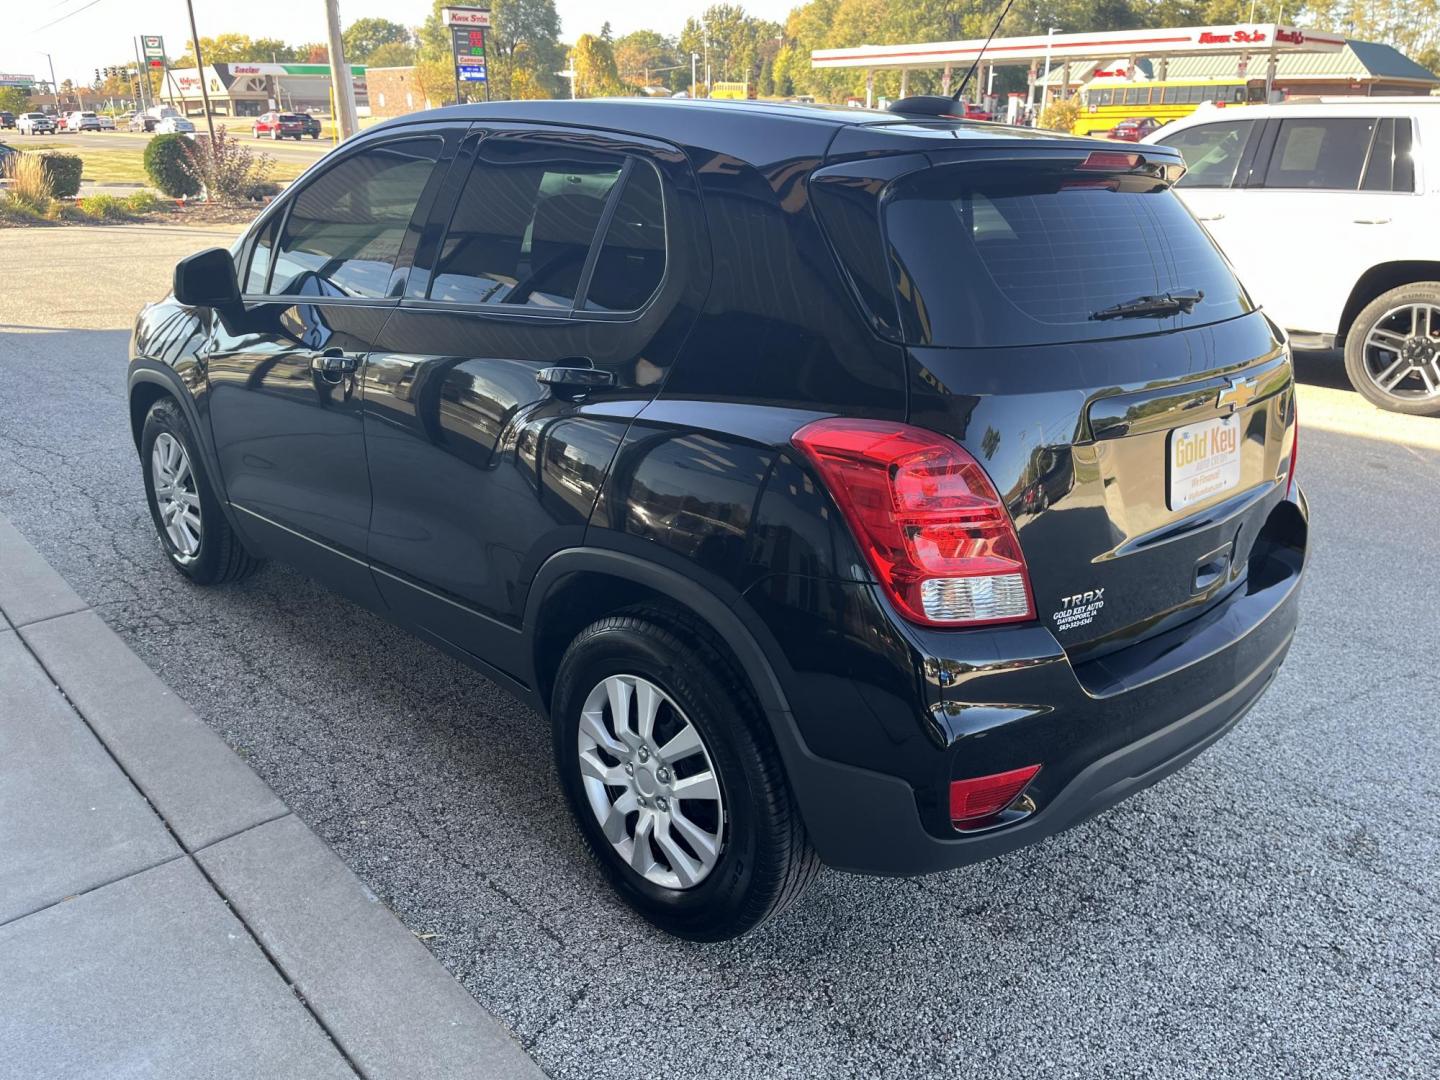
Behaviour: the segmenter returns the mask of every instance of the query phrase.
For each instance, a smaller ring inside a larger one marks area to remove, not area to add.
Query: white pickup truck
[[[1143,141],[1176,147],[1189,167],[1175,190],[1227,254],[1253,298],[1288,332],[1297,348],[1343,346],[1348,376],[1358,391],[1380,407],[1413,414],[1440,415],[1440,98],[1325,98],[1277,104],[1201,110],[1146,137]]]

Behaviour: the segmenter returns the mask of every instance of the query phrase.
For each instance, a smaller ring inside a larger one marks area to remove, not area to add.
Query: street
[[[128,131],[59,133],[48,135],[28,136],[11,131],[4,134],[5,141],[23,151],[31,144],[81,151],[88,150],[133,150],[139,155],[154,135]],[[229,134],[283,162],[292,163],[303,168],[330,151],[334,146],[328,139],[278,140],[252,138],[252,118],[232,118],[216,117],[216,128],[224,126]],[[205,131],[203,118],[195,121],[197,131]]]
[[[588,861],[555,779],[547,724],[470,670],[278,564],[237,586],[199,590],[168,567],[152,529],[128,422],[124,381],[129,329],[139,305],[163,295],[178,257],[234,239],[234,230],[146,226],[0,231],[0,260],[9,269],[0,319],[0,509],[108,624],[218,732],[554,1077],[627,1076],[1433,1076],[1440,1056],[1440,833],[1433,818],[1440,768],[1435,637],[1440,599],[1440,420],[1381,414],[1348,388],[1338,353],[1301,355],[1299,479],[1312,504],[1312,558],[1300,630],[1286,666],[1253,713],[1190,767],[1096,819],[1038,846],[956,872],[907,881],[827,873],[796,909],[738,942],[700,946],[665,937],[623,908]],[[328,143],[262,144],[267,153],[319,155]],[[110,143],[145,137],[110,133],[62,138]]]

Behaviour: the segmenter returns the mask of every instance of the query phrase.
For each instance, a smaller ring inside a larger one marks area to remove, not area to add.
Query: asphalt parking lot
[[[1434,1077],[1440,1049],[1440,737],[1434,701],[1440,693],[1440,421],[1380,414],[1347,388],[1337,355],[1302,356],[1300,477],[1313,505],[1313,555],[1300,634],[1276,684],[1240,727],[1186,770],[1099,818],[1037,847],[955,873],[902,882],[827,873],[799,907],[742,941],[702,947],[665,938],[622,908],[587,862],[553,775],[546,726],[476,674],[278,565],[237,587],[199,591],[169,569],[153,536],[126,417],[123,380],[128,328],[140,303],[164,293],[175,258],[234,234],[146,225],[142,227],[0,230],[0,508],[136,651],[233,745],[555,1077],[909,1076]]]

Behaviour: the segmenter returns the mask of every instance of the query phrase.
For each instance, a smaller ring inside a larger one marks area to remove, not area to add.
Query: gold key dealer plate
[[[1170,432],[1168,442],[1168,507],[1174,511],[1206,500],[1238,486],[1241,475],[1240,445],[1241,434],[1239,417],[1233,414],[1174,429]]]

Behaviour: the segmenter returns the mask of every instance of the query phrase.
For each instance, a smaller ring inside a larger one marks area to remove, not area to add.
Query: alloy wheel
[[[582,707],[577,740],[580,772],[588,802],[607,840],[631,869],[654,885],[677,890],[693,888],[706,878],[717,864],[724,844],[726,818],[720,785],[709,753],[697,729],[673,700],[654,684],[640,676],[621,674],[606,677],[591,690]]]
[[[179,440],[166,431],[156,436],[151,455],[151,468],[155,505],[166,534],[178,558],[185,562],[194,559],[199,551],[203,533],[199,497],[194,474],[186,450]]]
[[[1365,338],[1363,350],[1365,369],[1375,386],[1386,395],[1405,401],[1424,401],[1440,398],[1440,305],[1421,302],[1401,305],[1387,312],[1377,321]]]

